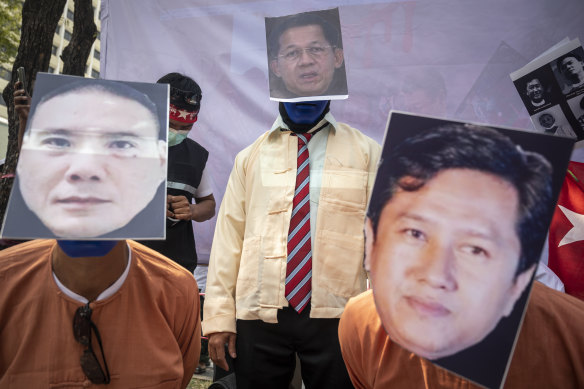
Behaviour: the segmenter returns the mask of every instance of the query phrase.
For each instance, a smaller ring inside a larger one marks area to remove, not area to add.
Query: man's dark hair
[[[561,73],[563,73],[562,66],[562,62],[567,58],[575,58],[577,61],[582,62],[582,57],[578,54],[574,52],[570,52],[561,56],[556,60],[556,64],[557,68],[560,72]]]
[[[584,110],[584,98],[583,96],[579,103],[580,108]]]
[[[486,127],[457,124],[449,124],[420,133],[407,139],[401,144],[389,151],[380,164],[376,185],[383,184],[383,190],[377,190],[372,193],[368,213],[375,235],[383,208],[390,202],[393,195],[399,190],[413,192],[420,189],[440,172],[449,169],[470,169],[497,176],[512,184],[518,194],[518,219],[516,223],[516,231],[521,243],[521,253],[515,276],[520,274],[538,261],[541,241],[545,236],[553,208],[551,182],[552,167],[544,157],[537,153],[524,151],[506,136],[495,130]]]
[[[156,124],[160,139],[166,140],[166,130],[160,121],[157,108],[149,96],[139,91],[124,83],[114,81],[91,79],[88,78],[77,81],[67,83],[46,93],[35,106],[31,108],[30,117],[32,118],[39,106],[48,101],[58,96],[80,91],[94,91],[107,93],[132,100],[138,103],[147,109],[152,114],[152,118]]]
[[[538,81],[543,90],[543,85],[539,77],[534,77],[532,78],[527,79],[524,85],[524,88],[523,88],[526,92],[527,95],[528,85],[534,81]]]
[[[325,38],[331,46],[338,48],[342,48],[341,34],[338,28],[324,18],[313,12],[309,12],[281,17],[276,20],[268,36],[268,53],[270,58],[273,59],[277,58],[280,48],[280,38],[283,33],[290,28],[307,26],[312,25],[317,25],[321,26]]]
[[[158,80],[157,83],[162,84],[169,84],[171,88],[170,95],[170,102],[178,107],[178,108],[192,111],[200,109],[200,102],[202,99],[202,91],[198,83],[191,78],[185,75],[176,72],[172,72],[165,75]],[[192,98],[197,102],[194,104],[190,104],[186,102],[185,97]]]

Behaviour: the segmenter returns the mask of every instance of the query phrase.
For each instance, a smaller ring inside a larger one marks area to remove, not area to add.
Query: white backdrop
[[[532,124],[509,75],[566,36],[584,41],[584,0],[421,0],[415,1],[317,0],[102,0],[101,21],[101,77],[108,79],[153,82],[166,73],[176,71],[189,75],[201,85],[203,96],[201,112],[190,136],[210,151],[209,165],[214,179],[213,190],[219,206],[235,155],[271,126],[277,114],[277,103],[269,100],[264,18],[339,6],[348,79],[349,100],[331,102],[331,111],[338,120],[348,123],[381,142],[388,114],[391,108],[491,124],[498,124],[529,129]],[[200,262],[207,262],[215,224],[213,220],[194,226]],[[435,101],[428,101],[426,96],[436,96]]]

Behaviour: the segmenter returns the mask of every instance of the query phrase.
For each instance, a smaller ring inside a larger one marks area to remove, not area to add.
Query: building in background
[[[63,51],[68,44],[73,32],[74,4],[74,0],[67,0],[62,16],[59,21],[58,26],[54,35],[50,63],[48,72],[58,74],[60,74],[63,68],[63,62],[60,58]],[[8,64],[0,64],[0,160],[5,158],[8,140],[8,131],[7,108],[1,94],[8,82],[11,82],[11,75],[12,63]],[[85,77],[99,78],[100,64],[100,38],[101,24],[99,16],[99,12],[101,0],[92,0],[94,12],[94,21],[97,27],[97,37],[92,46],[86,65]]]

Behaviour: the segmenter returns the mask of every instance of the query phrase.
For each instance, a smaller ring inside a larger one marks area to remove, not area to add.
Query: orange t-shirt
[[[584,388],[584,302],[535,282],[504,386],[506,388]],[[343,357],[353,384],[357,389],[366,388],[480,388],[471,382],[441,368],[392,342],[383,328],[375,307],[371,289],[350,300],[341,318],[339,326],[339,335]]]
[[[108,298],[91,303],[92,319],[98,328],[111,378],[108,388],[184,388],[190,380],[198,362],[200,351],[200,326],[198,288],[193,276],[174,262],[135,242],[128,241],[132,257],[128,276],[118,291]],[[65,295],[59,288],[53,278],[50,257],[56,244],[55,240],[37,240],[18,245],[0,252],[0,388],[47,388],[98,387],[88,380],[80,366],[80,358],[85,348],[74,339],[72,325],[74,312],[84,304]],[[101,363],[100,348],[94,340],[94,350]]]

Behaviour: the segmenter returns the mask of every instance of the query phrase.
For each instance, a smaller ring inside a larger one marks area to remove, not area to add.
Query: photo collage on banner
[[[340,21],[338,8],[315,11],[277,17],[266,17],[265,21],[270,98],[271,100],[288,102],[326,100],[338,100],[348,98],[348,92]]]
[[[368,208],[366,227],[367,242],[365,265],[370,274],[375,306],[382,324],[389,337],[404,348],[456,374],[487,388],[502,388],[537,266],[574,143],[574,139],[499,127],[492,127],[391,111],[384,141],[382,156]]]
[[[2,238],[18,239],[49,238],[78,239],[163,239],[165,234],[168,106],[168,85],[118,81],[98,80],[78,77],[39,73],[36,80],[35,92],[18,162],[15,179],[3,224]]]
[[[566,39],[553,47],[522,68],[514,72],[510,76],[528,111],[535,129],[540,132],[574,138],[580,140],[584,139],[584,52],[578,38],[570,41]]]

